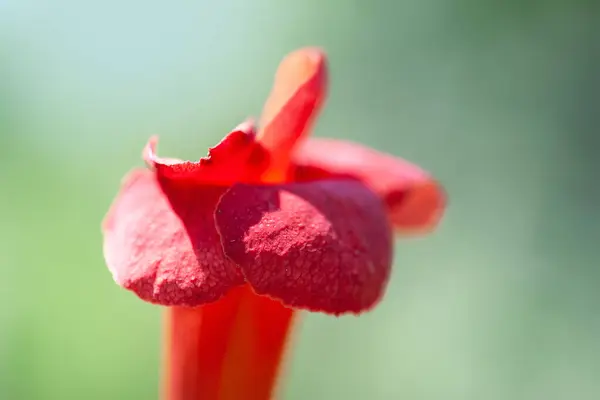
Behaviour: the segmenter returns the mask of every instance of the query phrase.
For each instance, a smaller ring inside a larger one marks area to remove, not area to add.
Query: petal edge
[[[158,136],[151,137],[143,150],[143,158],[147,165],[157,173],[162,179],[192,182],[199,184],[229,185],[235,182],[257,182],[269,163],[269,154],[256,139],[253,121],[249,120],[239,125],[227,135],[215,146],[209,149],[207,156],[199,159],[199,161],[187,161],[171,158],[161,158],[156,153],[156,147],[158,143]]]

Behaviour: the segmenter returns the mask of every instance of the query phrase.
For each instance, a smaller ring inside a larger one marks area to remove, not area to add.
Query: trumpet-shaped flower
[[[257,131],[251,121],[238,126],[197,162],[159,157],[156,152],[157,139],[152,137],[142,153],[148,169],[134,169],[126,178],[103,223],[105,260],[116,282],[148,302],[171,307],[168,334],[167,356],[171,372],[167,374],[166,393],[170,399],[223,398],[265,399],[270,395],[293,311],[299,309],[338,315],[368,311],[382,298],[391,272],[394,230],[414,232],[432,229],[440,218],[445,203],[442,189],[425,171],[405,161],[348,141],[306,138],[325,95],[327,76],[325,56],[319,49],[302,49],[289,55],[280,66]],[[259,381],[241,377],[240,368],[255,368],[263,372]],[[231,352],[243,355],[236,359],[237,370],[232,365]]]

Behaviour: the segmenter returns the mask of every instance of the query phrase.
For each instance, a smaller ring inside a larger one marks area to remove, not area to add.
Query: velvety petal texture
[[[225,188],[216,186],[183,185],[178,182],[159,182],[155,174],[148,170],[133,170],[126,179],[103,224],[104,236],[104,253],[107,264],[116,282],[122,286],[133,291],[143,300],[164,305],[184,305],[193,306],[217,300],[234,286],[244,282],[237,266],[223,254],[220,238],[214,225],[214,210]]]
[[[386,204],[390,219],[396,228],[406,231],[428,231],[437,225],[445,206],[445,194],[442,188],[426,171],[407,161],[349,141],[311,138],[298,146],[293,156],[292,180],[307,181],[337,177],[346,177],[360,180],[381,197]]]
[[[336,314],[363,311],[373,306],[383,293],[389,276],[392,259],[392,234],[382,202],[373,192],[360,182],[352,180],[324,180],[306,183],[260,186],[237,184],[224,194],[217,208],[216,220],[226,255],[239,265],[246,279],[257,293],[279,299],[288,306]]]

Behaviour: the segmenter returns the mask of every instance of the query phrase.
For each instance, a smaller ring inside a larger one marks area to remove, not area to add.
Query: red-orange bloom
[[[256,294],[275,299],[289,307],[336,314],[359,313],[373,307],[383,294],[390,274],[393,252],[393,228],[410,231],[431,229],[439,219],[444,205],[442,189],[425,171],[405,161],[350,142],[326,139],[304,139],[324,97],[326,85],[325,55],[317,49],[303,49],[288,56],[280,66],[273,91],[265,107],[258,135],[250,122],[240,125],[197,162],[157,157],[155,150],[156,139],[152,138],[144,150],[144,158],[150,169],[136,169],[128,175],[104,222],[104,249],[106,261],[117,283],[133,291],[143,300],[167,306],[198,306],[218,300],[237,286],[248,284]]]

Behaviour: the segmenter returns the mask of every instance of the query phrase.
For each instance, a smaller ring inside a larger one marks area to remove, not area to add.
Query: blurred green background
[[[419,163],[440,178],[450,194],[449,208],[440,229],[431,237],[398,241],[394,276],[385,299],[375,311],[360,318],[308,315],[301,324],[282,399],[550,399],[600,399],[600,57],[600,7],[597,1],[513,1],[419,0],[334,2],[251,0],[149,2],[139,1],[54,1],[0,0],[0,399],[156,399],[159,356],[160,311],[115,286],[103,262],[99,226],[126,170],[141,164],[140,152],[150,134],[161,134],[161,154],[196,159],[246,116],[259,114],[277,64],[286,53],[303,45],[321,45],[329,52],[332,80],[329,101],[314,135],[351,138]]]

